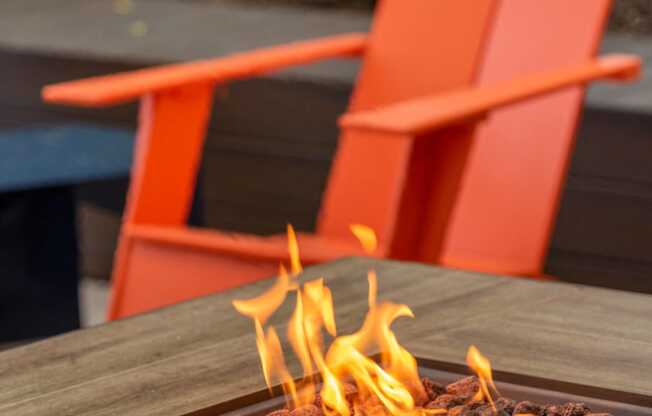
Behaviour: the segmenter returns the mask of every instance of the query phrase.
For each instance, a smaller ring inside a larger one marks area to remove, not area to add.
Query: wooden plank
[[[652,183],[652,171],[647,157],[652,151],[652,140],[648,132],[652,123],[652,114],[648,114],[633,112],[622,112],[597,109],[589,107],[584,111],[578,133],[576,147],[572,160],[571,174],[581,177],[600,178],[628,181],[633,184],[638,183],[642,185]]]
[[[652,297],[645,295],[556,283],[504,278],[413,264],[356,258],[309,268],[304,277],[325,276],[333,292],[339,333],[351,332],[359,325],[366,309],[366,270],[375,267],[379,275],[379,298],[408,304],[416,314],[416,320],[399,320],[395,326],[401,340],[409,349],[425,358],[463,364],[466,347],[474,342],[492,359],[497,370],[620,391],[630,395],[650,396],[652,381],[645,371],[652,367],[652,321]],[[231,299],[254,296],[270,285],[268,280],[222,294],[210,296],[137,317],[65,335],[0,354],[0,414],[41,415],[180,415],[264,389],[251,323],[236,313],[230,304]],[[282,333],[293,302],[289,301],[272,319]],[[293,359],[290,367],[297,369]]]
[[[265,207],[271,211],[316,213],[320,205],[322,193],[325,187],[330,164],[326,163],[240,152],[208,152],[204,154],[205,163],[203,169],[204,180],[206,184],[204,195],[206,199],[226,201],[236,206],[244,204]]]
[[[557,220],[558,233],[554,237],[552,246],[556,249],[569,250],[603,256],[617,257],[626,260],[652,262],[652,253],[649,249],[652,245],[652,223],[650,215],[652,211],[652,195],[646,197],[647,190],[636,194],[625,194],[616,192],[626,190],[624,185],[618,188],[603,190],[569,189],[565,194]],[[616,184],[609,184],[610,188]]]
[[[261,207],[243,206],[238,206],[227,201],[213,200],[209,200],[204,203],[211,208],[205,213],[204,222],[205,226],[219,230],[260,235],[283,234],[289,222],[298,230],[310,232],[315,229],[316,216],[312,213],[282,212],[276,211],[270,212]]]
[[[216,91],[216,97],[214,122],[211,127],[221,132],[246,136],[273,138],[284,138],[290,142],[325,144],[332,146],[340,133],[335,120],[346,110],[351,89],[351,83],[329,82],[321,82],[298,80],[291,81],[267,78],[259,78],[233,83]],[[256,121],[252,123],[252,115],[255,115]]]
[[[155,3],[140,3],[127,15],[116,14],[111,4],[100,0],[71,0],[63,4],[44,4],[38,0],[5,0],[0,5],[0,48],[35,51],[40,54],[97,57],[113,61],[155,63],[179,61],[210,57],[301,39],[318,37],[338,33],[367,30],[371,22],[371,13],[321,8],[251,7],[217,1],[183,2],[172,0],[160,0]],[[652,87],[651,67],[647,66],[646,75],[640,84],[627,87],[603,85],[591,90],[588,97],[592,105],[615,109],[633,109],[650,113],[652,109],[649,98]],[[356,66],[339,62],[294,69],[282,76],[298,78],[349,82],[355,74]],[[649,62],[652,58],[649,46],[649,38],[623,34],[607,33],[600,52],[632,53],[640,54]],[[146,36],[136,37],[130,34],[129,25],[135,21],[142,21],[149,27]],[[45,15],[49,17],[46,25],[40,17]]]
[[[0,5],[0,48],[35,51],[39,53],[75,56],[92,56],[127,62],[174,62],[221,56],[235,52],[286,43],[294,40],[316,38],[341,33],[366,31],[371,21],[369,14],[343,10],[326,10],[318,8],[249,7],[228,2],[192,2],[173,0],[160,0],[155,3],[145,2],[134,4],[128,15],[120,15],[113,10],[113,3],[100,0],[71,0],[63,4],[45,4],[38,0],[4,0]],[[306,78],[351,79],[357,67],[344,62],[332,62],[293,69],[292,75]],[[148,29],[145,36],[134,36],[130,31],[130,25],[136,21],[144,22]],[[43,22],[42,16],[47,16],[47,23]]]
[[[602,256],[574,251],[553,248],[549,251],[545,270],[546,274],[553,276],[561,276],[565,282],[588,284],[609,288],[647,293],[652,293],[652,288],[650,276],[652,276],[652,262],[634,261],[617,257]]]

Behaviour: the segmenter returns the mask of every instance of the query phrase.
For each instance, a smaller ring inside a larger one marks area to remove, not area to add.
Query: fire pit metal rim
[[[529,399],[534,396],[545,397],[548,401],[557,403],[572,401],[586,402],[589,406],[593,405],[596,411],[610,411],[616,416],[652,416],[652,395],[640,395],[597,387],[577,384],[496,370],[493,371],[500,392],[510,392],[517,391],[517,395],[506,393],[506,397]],[[266,389],[221,402],[193,412],[184,414],[183,416],[263,416],[269,411],[283,405],[283,392],[280,386],[275,386],[271,393]],[[468,375],[469,371],[464,365],[460,364],[416,357],[422,375],[449,381]]]

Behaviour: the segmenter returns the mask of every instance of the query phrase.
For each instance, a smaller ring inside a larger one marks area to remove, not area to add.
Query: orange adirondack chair
[[[600,79],[628,80],[637,76],[641,62],[634,56],[610,56],[594,59],[610,4],[609,0],[384,0],[378,5],[371,32],[296,43],[221,58],[93,78],[45,87],[43,94],[46,101],[83,106],[108,106],[141,98],[141,111],[131,186],[115,264],[110,318],[118,318],[275,275],[279,260],[287,260],[285,236],[260,237],[189,228],[185,226],[215,85],[321,59],[362,56],[363,64],[348,113],[340,121],[342,132],[315,234],[299,234],[302,258],[307,265],[361,252],[349,231],[349,223],[362,223],[375,228],[379,239],[378,256],[422,261],[503,274],[530,275],[541,274],[586,83]]]

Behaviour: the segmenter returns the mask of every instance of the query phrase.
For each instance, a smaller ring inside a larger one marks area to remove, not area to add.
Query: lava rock
[[[486,402],[482,400],[473,400],[465,404],[471,410],[475,410],[481,407],[486,405]]]
[[[297,408],[289,412],[289,415],[285,416],[323,416],[323,413],[321,409],[313,404],[309,404]]]
[[[495,413],[493,409],[490,404],[485,404],[475,409],[474,414],[477,416],[492,416],[496,413],[496,416],[501,415],[500,411],[496,412]]]
[[[357,395],[358,391],[356,386],[350,383],[343,383],[342,388],[344,395],[350,403],[356,395]],[[323,403],[321,397],[320,392],[317,392],[313,404],[320,409],[321,409]],[[271,415],[266,415],[269,416]]]
[[[459,416],[593,416],[613,416],[608,413],[593,413],[584,403],[572,402],[561,405],[547,405],[543,406],[529,401],[522,401],[517,403],[513,400],[501,397],[494,401],[496,411],[484,398],[480,400],[473,400],[480,387],[479,380],[475,377],[471,376],[445,386],[425,377],[415,384],[406,386],[414,396],[415,402],[419,408],[431,409],[432,416]],[[376,396],[370,395],[359,396],[359,392],[355,385],[348,383],[344,383],[342,389],[347,399],[352,416],[390,416],[387,410]],[[280,409],[267,414],[266,416],[324,416],[322,397],[317,392],[313,404],[302,406],[292,410]]]
[[[535,403],[528,401],[523,401],[516,404],[513,411],[513,415],[519,415],[529,414],[537,416],[543,416],[543,408],[539,405]]]
[[[386,410],[379,399],[375,396],[367,396],[361,402],[359,397],[354,398],[352,406],[350,409],[352,415],[359,416],[382,416],[387,414]]]
[[[270,412],[266,415],[268,416],[289,416],[290,412],[288,409],[281,409]]]
[[[463,405],[467,398],[464,397],[456,396],[451,394],[441,394],[434,400],[427,403],[426,408],[434,409],[437,408],[447,409],[451,408],[455,406]]]
[[[364,406],[371,406],[378,405],[382,404],[380,400],[377,396],[373,395],[371,395],[366,397],[365,397],[363,402],[361,404]]]
[[[549,405],[545,407],[544,412],[544,416],[562,416],[564,410],[564,406],[560,405]]]
[[[430,401],[429,396],[421,381],[417,380],[414,382],[409,382],[406,386],[410,392],[413,397],[415,404],[419,407],[423,406]]]
[[[438,396],[446,392],[446,387],[442,384],[434,381],[428,378],[422,378],[421,382],[428,397],[429,401],[435,400]]]
[[[455,406],[448,410],[448,416],[464,416],[469,412],[469,408],[464,405],[460,405],[462,406]]]
[[[495,412],[493,409],[490,405],[483,405],[483,406],[473,411],[473,416],[512,416],[511,414],[504,410],[497,407]]]
[[[354,384],[348,383],[343,383],[343,392],[346,398],[350,399],[355,396],[358,392],[357,388]]]
[[[494,404],[496,409],[495,412],[493,408],[490,403],[485,403],[475,409],[474,416],[511,416],[514,410],[516,402],[513,400],[501,397],[494,401]]]
[[[514,413],[515,405],[516,407],[516,402],[513,400],[501,397],[494,401],[497,410],[500,412],[501,411],[511,415]]]
[[[451,395],[460,396],[467,398],[473,397],[480,389],[480,384],[478,378],[474,376],[470,376],[459,380],[446,386],[446,392]]]
[[[355,416],[384,416],[388,414],[384,406],[380,404],[373,404],[375,405],[357,407],[355,411]]]
[[[568,403],[563,406],[562,416],[584,416],[592,411],[583,403]]]

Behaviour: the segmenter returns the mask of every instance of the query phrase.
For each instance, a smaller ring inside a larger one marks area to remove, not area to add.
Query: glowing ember
[[[264,377],[269,389],[276,383],[280,383],[286,395],[288,409],[318,409],[312,405],[317,403],[325,416],[373,415],[422,416],[447,413],[446,408],[432,402],[432,395],[419,378],[417,361],[399,342],[390,325],[400,317],[415,317],[408,306],[377,300],[377,275],[372,269],[368,272],[369,293],[368,297],[369,309],[362,327],[354,334],[337,336],[331,292],[321,277],[300,286],[294,277],[302,270],[295,233],[288,225],[288,248],[290,256],[290,276],[282,264],[276,283],[265,293],[253,299],[233,301],[234,306],[240,313],[254,320],[257,345]],[[296,292],[296,305],[289,322],[287,333],[288,340],[303,370],[303,377],[296,382],[286,366],[278,334],[271,324],[265,332],[263,326],[285,299],[289,292]],[[479,382],[475,378],[475,388],[465,401],[488,401],[495,413],[496,409],[488,387],[495,389],[488,360],[472,345],[467,356],[468,365],[479,375]],[[357,224],[350,227],[367,253],[373,253],[378,248],[375,233],[368,227]],[[327,350],[324,346],[324,331],[334,338]],[[380,364],[368,357],[376,351],[380,351]],[[321,390],[317,394],[317,373],[321,382]]]

